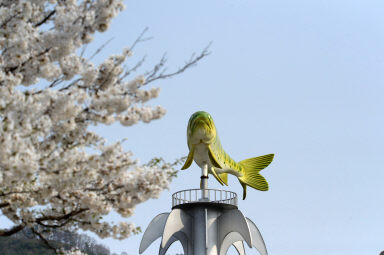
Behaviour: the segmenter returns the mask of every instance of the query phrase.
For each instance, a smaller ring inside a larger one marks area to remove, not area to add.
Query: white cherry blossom
[[[91,42],[95,33],[107,30],[111,21],[124,7],[122,0],[32,0],[0,0],[0,214],[13,222],[14,226],[7,229],[0,229],[0,236],[12,235],[26,227],[32,227],[37,231],[41,228],[59,228],[72,231],[83,230],[91,231],[102,237],[111,237],[122,239],[139,232],[140,228],[126,220],[119,223],[105,222],[102,217],[114,211],[125,217],[132,216],[136,205],[159,196],[160,192],[167,188],[174,174],[174,165],[155,159],[149,165],[140,165],[131,152],[125,151],[120,142],[108,145],[101,136],[88,130],[91,125],[120,123],[126,127],[142,122],[148,123],[163,116],[166,111],[161,106],[151,107],[146,104],[159,95],[159,89],[145,86],[155,80],[168,78],[182,72],[208,54],[207,49],[173,73],[164,73],[164,58],[149,71],[138,75],[139,62],[130,70],[124,70],[123,65],[132,56],[134,46],[142,40],[140,36],[130,48],[123,49],[120,54],[112,55],[99,64],[92,63],[92,57],[87,58],[79,54],[81,47]],[[73,249],[67,254],[81,254],[79,250]]]

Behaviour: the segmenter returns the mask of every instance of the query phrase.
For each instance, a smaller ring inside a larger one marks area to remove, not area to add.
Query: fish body
[[[268,190],[268,184],[264,177],[259,174],[259,171],[263,169],[269,165],[273,159],[274,154],[270,154],[254,158],[247,159],[239,162],[234,161],[224,150],[221,144],[215,125],[211,116],[206,112],[202,111],[198,111],[191,116],[187,128],[187,140],[189,151],[187,159],[182,169],[183,170],[188,168],[194,160],[199,167],[208,166],[208,173],[212,174],[220,184],[224,184],[227,185],[228,174],[231,174],[237,177],[243,188],[243,200],[246,196],[246,187],[247,185],[253,188],[264,191]]]

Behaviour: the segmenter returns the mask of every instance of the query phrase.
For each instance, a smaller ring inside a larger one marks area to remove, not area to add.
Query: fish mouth
[[[192,127],[194,127],[192,137],[191,137],[193,142],[191,143],[195,144],[199,144],[201,143],[209,145],[210,144],[214,141],[215,137],[214,131],[213,133],[206,124],[196,123],[197,124]]]
[[[214,139],[215,138],[212,138],[208,139],[204,139],[206,140],[200,139],[200,143],[202,143],[208,145],[212,143]]]
[[[211,134],[208,134],[204,131],[206,130],[197,130],[192,136],[192,143],[197,145],[198,144],[204,144],[208,145],[214,142],[215,136]]]
[[[196,145],[203,144],[208,145],[212,144],[214,139],[208,139],[210,140],[204,139],[206,140],[200,139],[194,139],[196,140],[192,140],[192,145]]]
[[[210,128],[209,122],[205,121],[205,120],[200,118],[200,119],[195,120],[192,124],[192,130],[199,129],[199,128],[202,129],[200,128],[207,130],[211,129]]]

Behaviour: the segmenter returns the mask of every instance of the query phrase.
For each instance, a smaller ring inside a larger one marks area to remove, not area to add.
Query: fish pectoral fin
[[[208,146],[208,152],[210,160],[213,166],[218,168],[222,168],[218,162],[215,155],[212,150],[210,146]]]
[[[211,167],[211,170],[212,174],[218,182],[222,185],[224,185],[224,181],[221,179],[219,175],[218,176],[214,167]]]
[[[185,169],[189,168],[193,161],[195,148],[193,145],[189,152],[187,159],[184,164],[182,168],[181,169],[181,170],[185,170]]]
[[[225,185],[228,186],[228,174],[226,173],[222,173],[218,175]]]

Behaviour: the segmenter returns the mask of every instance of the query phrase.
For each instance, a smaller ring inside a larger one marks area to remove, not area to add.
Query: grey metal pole
[[[201,169],[200,185],[201,193],[201,201],[209,201],[208,192],[208,166],[206,163]]]
[[[202,194],[202,199],[203,201],[207,201],[209,200],[208,193],[208,165],[206,164],[205,163],[201,169],[202,171],[200,186],[200,187]]]
[[[207,209],[203,207],[195,207],[193,215],[194,215],[193,228],[194,229],[193,238],[194,254],[207,255],[207,244],[208,246],[207,239],[208,235],[207,234]],[[208,192],[208,165],[205,163],[201,169],[202,172],[200,185],[201,193],[201,201],[209,201]]]
[[[193,211],[193,230],[194,228],[193,234],[193,238],[194,254],[197,255],[197,254],[202,255],[207,255],[207,227],[206,229],[207,224],[206,219],[207,221],[207,213],[206,208],[202,207],[195,207]]]

